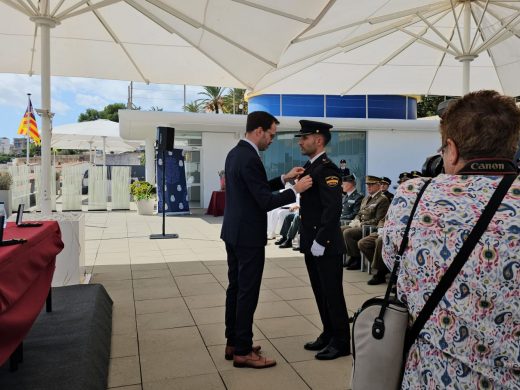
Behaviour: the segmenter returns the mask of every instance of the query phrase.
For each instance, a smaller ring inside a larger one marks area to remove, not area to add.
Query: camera
[[[437,154],[438,155],[428,156],[423,164],[421,171],[423,177],[435,177],[443,172],[444,167],[443,164],[443,160],[441,155]]]

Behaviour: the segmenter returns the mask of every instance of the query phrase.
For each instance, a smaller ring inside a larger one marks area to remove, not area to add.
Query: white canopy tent
[[[108,120],[101,119],[93,121],[88,121],[69,124],[54,127],[52,133],[51,147],[57,149],[72,149],[87,150],[91,151],[96,150],[103,150],[103,164],[105,164],[105,156],[107,152],[112,152],[119,153],[129,151],[133,151],[140,146],[139,142],[123,140],[119,135],[119,124]]]

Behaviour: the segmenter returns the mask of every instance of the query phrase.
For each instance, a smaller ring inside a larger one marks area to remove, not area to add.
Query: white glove
[[[379,236],[382,236],[383,234],[383,230],[384,228],[382,227],[380,228],[378,228],[377,232]]]
[[[316,257],[323,256],[325,249],[326,248],[315,241],[317,240],[314,240],[312,245],[311,250],[312,255]]]

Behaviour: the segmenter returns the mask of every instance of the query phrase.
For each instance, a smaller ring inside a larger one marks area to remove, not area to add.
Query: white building
[[[294,162],[300,163],[306,160],[300,154],[293,136],[300,128],[299,119],[309,119],[323,121],[333,125],[333,138],[327,149],[329,157],[338,163],[340,158],[346,158],[350,167],[360,179],[358,185],[363,188],[363,178],[367,174],[390,177],[395,184],[400,172],[421,169],[426,157],[435,154],[441,143],[438,128],[438,121],[379,119],[307,118],[287,117],[280,116],[277,138],[263,156],[268,176],[281,173],[290,168]],[[145,141],[147,181],[154,182],[154,146],[157,126],[175,127],[175,147],[186,150],[186,177],[191,179],[189,194],[194,207],[207,207],[213,191],[220,189],[217,171],[224,169],[224,164],[227,153],[245,133],[246,116],[219,114],[206,114],[127,110],[119,111],[120,136],[127,140]]]
[[[11,146],[9,138],[5,137],[1,137],[0,140],[0,153],[3,154],[9,154]]]

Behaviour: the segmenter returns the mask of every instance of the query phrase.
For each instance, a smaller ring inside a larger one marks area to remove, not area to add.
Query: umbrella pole
[[[42,214],[49,214],[52,212],[51,187],[51,136],[50,132],[51,110],[51,90],[50,35],[50,29],[56,26],[56,22],[50,18],[44,17],[37,17],[34,22],[40,27],[41,43],[41,78],[42,110],[41,157],[41,208]]]

